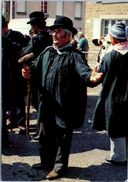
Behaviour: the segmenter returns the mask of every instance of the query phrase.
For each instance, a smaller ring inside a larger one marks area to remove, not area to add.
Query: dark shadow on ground
[[[98,182],[112,182],[116,181],[120,182],[122,181],[124,182],[127,178],[127,167],[121,166],[122,167],[116,166],[114,166],[107,163],[103,163],[102,165],[92,165],[88,167],[83,168],[73,167],[69,167],[69,172],[66,177],[70,179],[78,179],[78,181],[81,180],[87,180],[91,182],[97,181]]]
[[[71,153],[77,153],[84,152],[92,150],[96,148],[104,150],[109,150],[109,142],[108,137],[106,133],[97,132],[92,130],[91,128],[91,124],[87,122],[89,121],[87,120],[91,120],[93,112],[92,112],[94,108],[97,98],[97,96],[88,96],[87,109],[85,119],[85,121],[83,125],[80,129],[74,131],[72,144]],[[10,132],[9,134],[9,138],[11,142],[12,142],[14,147],[12,148],[3,147],[2,150],[2,154],[6,155],[10,155],[29,156],[37,156],[39,155],[38,148],[38,141],[34,141],[29,138],[29,137],[25,135],[21,135],[17,134],[14,132]],[[37,130],[34,129],[38,126],[32,125],[30,127],[30,133]],[[34,118],[36,114],[37,113],[33,113]],[[32,116],[31,114],[31,119],[33,119]]]
[[[3,146],[2,149],[2,154],[5,155],[9,156],[10,155],[26,156],[39,156],[39,154],[38,150],[39,146],[38,141],[32,140],[30,136],[28,135],[21,135],[17,134],[14,132],[10,132],[9,135],[10,142],[13,144],[13,147],[9,148],[11,147]]]
[[[3,175],[1,177],[2,181],[41,181],[45,177],[48,172],[49,171],[36,170],[31,167],[31,166],[26,163],[24,163],[16,162],[11,165],[7,164],[2,164],[2,173]],[[8,171],[8,175],[6,175],[6,171]]]
[[[88,151],[95,149],[109,150],[109,138],[106,132],[105,131],[99,132],[92,129],[92,125],[91,120],[92,122],[93,113],[98,96],[88,96],[87,105],[86,111],[85,120],[81,128],[75,130],[73,136],[73,140],[72,144],[71,153],[76,153]]]
[[[126,167],[122,166],[123,167],[113,166],[112,165],[105,163],[101,164],[103,165],[92,165],[88,167],[83,168],[77,167],[69,167],[68,172],[64,177],[65,178],[74,180],[74,179],[79,181],[80,180],[87,180],[91,182],[110,182],[115,181],[122,182],[126,181],[127,177],[127,171]],[[14,163],[11,165],[6,164],[2,164],[2,174],[6,174],[6,171],[8,171],[9,175],[2,175],[2,180],[5,181],[40,181],[44,180],[45,176],[47,175],[48,171],[38,170],[33,169],[31,166],[26,163],[20,163],[16,162],[18,163]],[[60,179],[59,179],[56,181],[60,181]]]

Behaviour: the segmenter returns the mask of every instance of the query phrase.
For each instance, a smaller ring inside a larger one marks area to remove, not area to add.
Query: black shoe
[[[122,166],[123,166],[127,165],[127,161],[117,161],[107,158],[105,160],[110,163],[115,165]]]
[[[13,123],[14,124],[10,123],[7,125],[7,129],[19,128],[18,127],[18,125]]]
[[[10,141],[6,140],[7,141],[2,141],[2,146],[9,147],[9,148],[13,148],[13,145]]]

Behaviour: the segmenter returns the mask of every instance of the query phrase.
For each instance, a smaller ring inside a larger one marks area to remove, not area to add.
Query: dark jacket
[[[94,122],[92,127],[100,131],[103,130],[107,130],[110,137],[124,137],[128,136],[127,124],[128,118],[128,54],[127,52],[124,56],[118,52],[114,50],[105,55],[102,62],[101,66],[100,71],[104,73],[103,83],[103,87],[98,100],[96,106],[93,119]]]
[[[37,33],[37,35],[30,39],[30,42],[29,40],[28,45],[21,50],[21,57],[32,52],[33,52],[35,57],[36,57],[48,46],[52,45],[52,38],[50,34],[48,32],[44,31],[41,31]]]
[[[14,43],[12,44],[17,44],[17,47],[18,45],[21,51],[22,47],[26,46],[26,40],[24,36],[21,32],[10,29],[7,35],[6,36]]]
[[[34,62],[31,67],[37,74],[40,81],[40,86],[41,94],[39,110],[39,118],[40,122],[46,122],[51,121],[53,117],[57,125],[64,128],[69,127],[77,128],[81,126],[84,120],[86,105],[87,97],[87,93],[86,89],[90,75],[92,71],[82,58],[78,51],[74,51],[73,47],[71,46],[61,49],[61,53],[59,53],[52,47],[46,49]]]
[[[22,49],[21,51],[21,55],[20,55],[21,57],[32,52],[34,54],[34,58],[38,57],[41,52],[48,46],[52,45],[52,37],[48,32],[44,31],[41,31],[37,33],[37,35],[30,39],[30,40],[27,46]],[[32,104],[37,110],[38,108],[38,81],[35,77],[32,77],[32,86],[31,84],[32,92]],[[32,59],[28,61],[30,62],[27,64],[31,64],[31,62],[33,59],[32,57]]]
[[[12,58],[19,53],[19,49],[17,48],[16,44],[13,44],[13,42],[11,42],[8,38],[3,35],[2,36],[2,57],[1,68],[2,72],[1,76],[2,78],[1,83],[2,99],[2,108],[6,109],[4,110],[10,109],[12,101],[13,90],[12,81],[12,67],[13,65]]]
[[[22,64],[21,66],[19,62],[18,64],[18,60],[20,57],[20,52],[22,48],[26,45],[26,41],[24,36],[21,32],[13,30],[10,29],[8,33],[7,35],[6,33],[6,37],[11,40],[11,41],[15,47],[15,53],[11,58],[10,56],[11,62],[11,66],[9,67],[10,75],[10,81],[12,89],[12,104],[17,103],[19,103],[19,101],[24,99],[24,97],[27,93],[27,89],[26,82],[22,76],[21,73]]]

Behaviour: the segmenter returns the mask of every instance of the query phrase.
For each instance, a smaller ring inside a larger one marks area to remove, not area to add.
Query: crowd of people
[[[40,163],[32,166],[35,169],[42,169],[50,171],[46,176],[46,179],[51,180],[64,176],[67,171],[73,130],[82,126],[86,112],[87,94],[87,87],[94,87],[102,83],[102,89],[94,112],[92,128],[101,131],[106,130],[110,139],[110,157],[106,159],[110,163],[118,165],[126,165],[127,161],[126,150],[127,152],[126,139],[128,135],[126,123],[128,119],[126,114],[128,106],[128,74],[127,70],[128,62],[128,28],[125,22],[118,22],[112,26],[110,33],[110,37],[112,48],[102,56],[102,60],[96,69],[91,69],[88,63],[88,52],[89,48],[88,41],[82,32],[78,32],[71,19],[65,16],[58,16],[51,27],[46,27],[46,18],[43,12],[35,11],[29,14],[30,21],[27,23],[31,25],[31,35],[28,41],[21,33],[12,30],[8,30],[8,23],[2,15],[2,144],[7,144],[11,145],[8,138],[8,127],[6,123],[7,113],[10,120],[10,127],[20,127],[20,134],[25,134],[26,130],[25,122],[26,118],[25,113],[25,98],[27,94],[27,84],[31,82],[32,104],[36,109],[38,114],[37,119],[39,126],[39,147]],[[76,34],[80,42],[77,43],[75,39]]]

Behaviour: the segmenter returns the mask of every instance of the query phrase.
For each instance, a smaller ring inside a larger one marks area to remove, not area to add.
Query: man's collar
[[[72,46],[72,45],[69,41],[69,43],[62,47],[58,48],[56,48],[53,44],[54,50],[55,48],[58,54],[62,54],[63,51],[67,48],[73,47]]]

